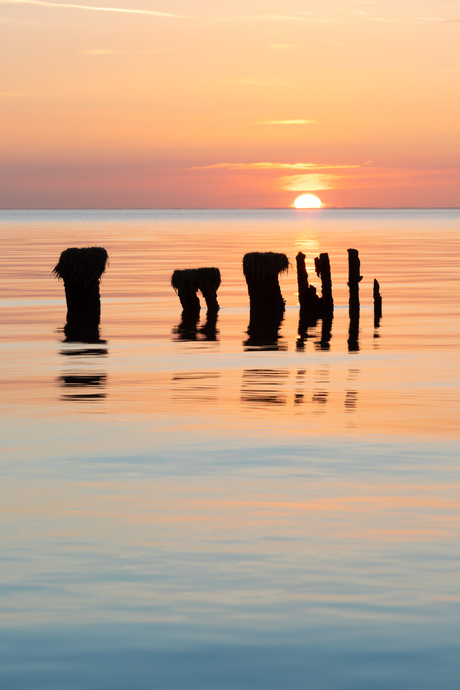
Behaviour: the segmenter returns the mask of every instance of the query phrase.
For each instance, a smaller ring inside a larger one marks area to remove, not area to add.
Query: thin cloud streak
[[[124,13],[140,15],[146,15],[173,18],[185,18],[178,15],[168,13],[149,10],[133,9],[110,7],[91,6],[67,3],[56,3],[48,2],[45,0],[0,0],[0,4],[25,5],[29,5],[36,6],[59,9],[73,9],[91,11],[103,12]]]
[[[319,124],[319,122],[315,120],[297,119],[293,120],[276,120],[257,122],[253,124],[259,125],[294,125],[315,124]]]
[[[360,168],[369,164],[369,162],[362,164],[331,164],[299,163],[258,162],[256,163],[220,163],[201,166],[193,166],[187,169],[192,170],[225,169],[240,170],[284,170],[288,169],[297,170],[322,170],[341,169]]]

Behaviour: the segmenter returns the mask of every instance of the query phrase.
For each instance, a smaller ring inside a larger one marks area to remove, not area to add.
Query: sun
[[[293,204],[295,208],[300,209],[316,209],[321,208],[322,204],[320,199],[316,196],[312,194],[303,194],[296,198]]]

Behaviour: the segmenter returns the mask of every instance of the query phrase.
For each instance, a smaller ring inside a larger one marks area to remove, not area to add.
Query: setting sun
[[[312,194],[303,194],[295,199],[294,203],[294,207],[298,209],[314,209],[321,208],[322,203],[320,199],[316,196]]]

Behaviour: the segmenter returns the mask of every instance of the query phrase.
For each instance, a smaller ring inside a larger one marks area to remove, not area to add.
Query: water
[[[0,291],[2,411],[0,623],[0,684],[6,690],[122,689],[204,690],[457,688],[460,674],[459,395],[460,211],[80,211],[0,212]],[[321,250],[330,252],[336,310],[329,344],[321,340],[321,322],[299,341],[295,268],[279,280],[288,306],[277,344],[270,349],[247,346],[248,298],[240,263],[245,251],[284,251],[295,267],[295,253],[304,250],[313,283],[312,260]],[[50,274],[64,247],[104,245],[111,263],[102,281],[101,344],[64,343],[65,290]],[[204,308],[197,331],[180,333],[180,304],[169,282],[174,268],[217,265],[222,272],[217,329],[206,329]],[[348,351],[347,251],[357,247],[361,260],[361,319],[357,347]],[[384,316],[378,329],[373,326],[372,279],[380,280]]]

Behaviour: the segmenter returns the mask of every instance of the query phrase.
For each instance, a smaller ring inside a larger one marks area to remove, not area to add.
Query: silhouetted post
[[[309,289],[308,274],[306,270],[305,261],[306,255],[299,251],[296,257],[298,290],[298,295],[300,306],[307,306],[308,302],[308,295]]]
[[[380,320],[382,316],[382,299],[380,293],[380,289],[379,282],[374,278],[373,290],[374,308],[374,326],[378,328],[380,324]]]
[[[329,257],[327,253],[321,253],[320,256],[315,258],[315,268],[317,275],[321,278],[322,290],[322,308],[323,314],[332,313],[333,311],[332,283]]]
[[[285,306],[285,302],[282,296],[278,280],[279,274],[288,271],[289,263],[287,256],[281,253],[267,252],[253,252],[245,255],[243,259],[243,272],[247,283],[251,309],[269,314],[278,313],[284,313]]]
[[[285,254],[269,252],[253,252],[245,255],[243,259],[243,270],[247,284],[250,301],[250,320],[248,330],[249,339],[244,345],[251,346],[260,346],[272,348],[278,348],[279,329],[282,321],[285,309],[285,302],[282,296],[278,280],[279,274],[288,271],[289,261]]]
[[[359,283],[362,279],[360,272],[360,262],[358,250],[354,249],[348,249],[348,255],[349,275],[348,279],[349,293],[349,309],[350,317],[357,312],[359,313],[360,306],[359,295]]]
[[[197,292],[198,288],[196,280],[195,269],[174,270],[171,279],[171,284],[178,295],[184,312],[189,313],[199,313],[201,307]]]
[[[221,280],[219,268],[210,268],[202,267],[202,268],[175,270],[171,279],[171,283],[178,295],[184,311],[188,314],[198,314],[201,306],[197,293],[198,289],[201,291],[208,307],[208,312],[215,313],[220,309],[217,300],[217,290],[220,285]]]
[[[217,299],[217,291],[221,282],[221,277],[219,269],[214,267],[209,268],[200,268],[196,269],[197,282],[198,288],[201,292],[206,302],[208,313],[210,315],[216,314],[219,310],[219,305]]]
[[[53,270],[54,275],[64,281],[65,293],[67,305],[67,320],[65,332],[69,340],[99,340],[98,328],[100,321],[100,293],[99,289],[100,279],[105,270],[108,259],[107,251],[100,247],[88,247],[86,248],[68,248],[61,253],[59,261]]]

